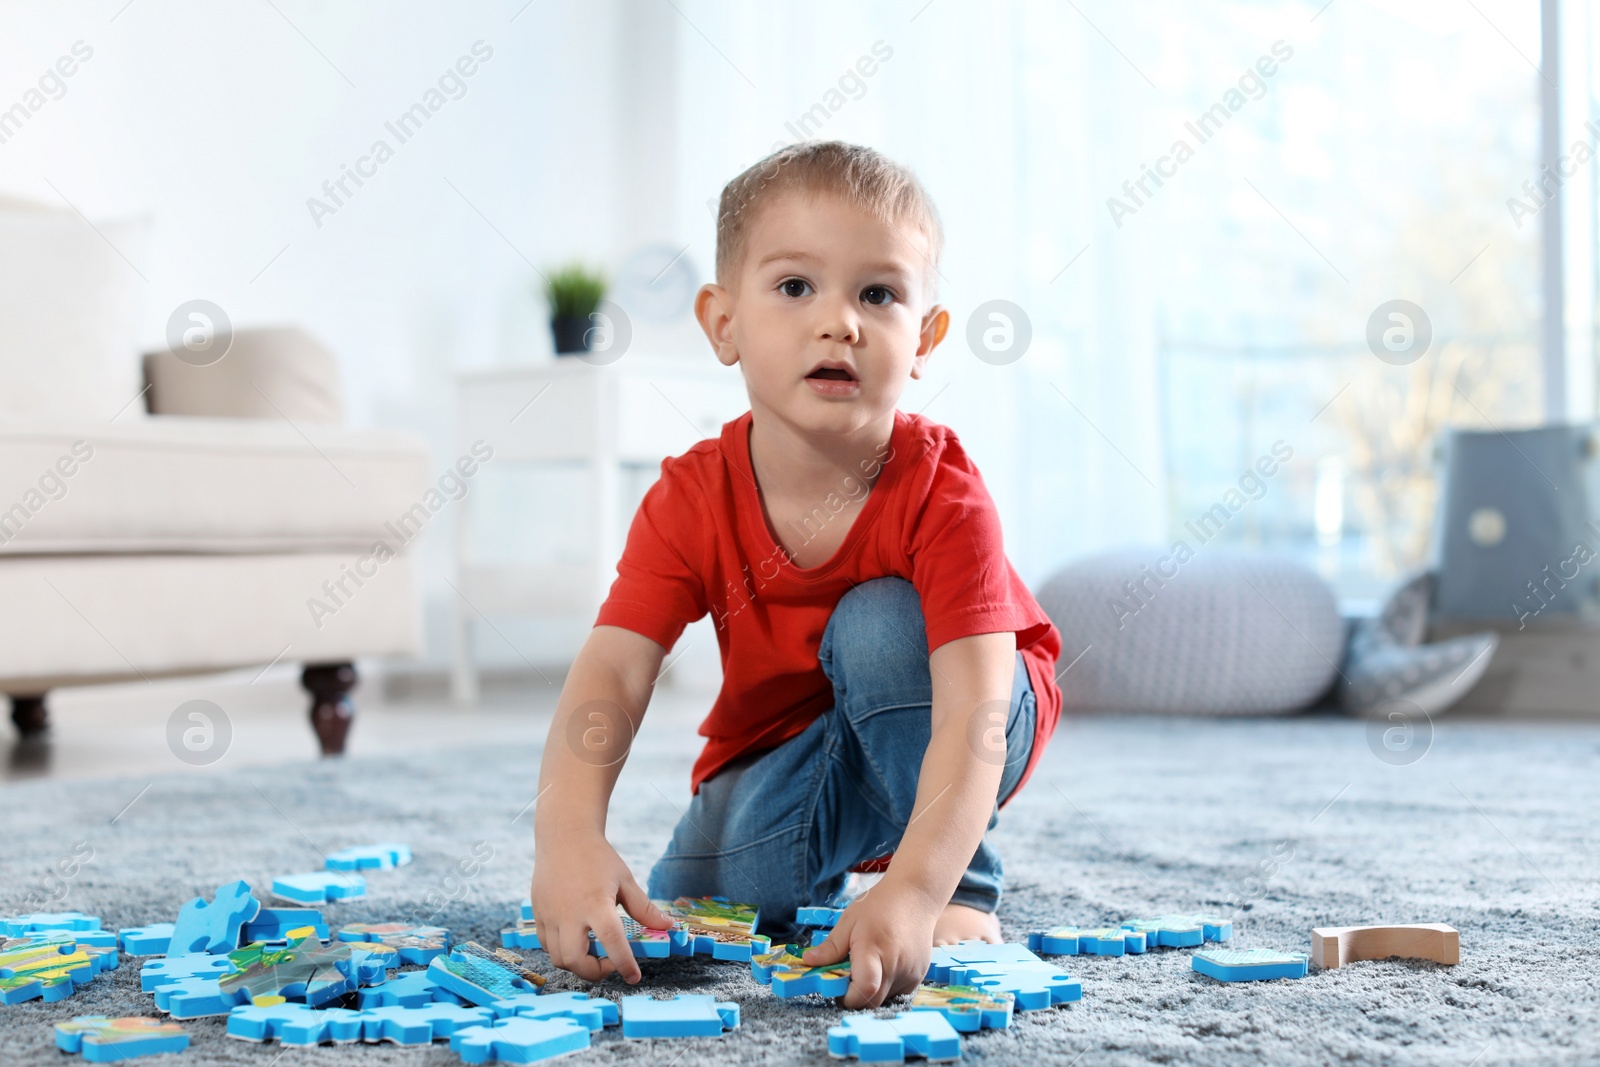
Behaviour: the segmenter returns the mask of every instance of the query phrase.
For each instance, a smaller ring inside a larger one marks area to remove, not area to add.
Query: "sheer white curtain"
[[[1098,546],[1159,539],[1166,523],[1149,291],[1139,283],[1146,235],[1109,226],[1102,200],[1124,178],[1109,163],[1128,154],[1109,150],[1140,133],[1142,76],[1067,4],[980,5],[952,0],[874,6],[828,3],[803,7],[677,0],[676,158],[669,186],[678,200],[677,228],[707,274],[714,253],[713,201],[726,181],[777,146],[806,136],[867,144],[912,167],[935,199],[947,234],[939,298],[952,312],[952,328],[922,381],[912,383],[900,405],[953,427],[976,460],[1002,513],[1009,555],[1025,579],[1037,585],[1061,562]],[[1019,304],[1031,322],[1032,343],[1020,360],[1000,367],[978,359],[965,339],[973,310],[993,298]]]

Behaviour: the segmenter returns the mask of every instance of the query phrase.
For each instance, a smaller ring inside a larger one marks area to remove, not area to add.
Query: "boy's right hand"
[[[670,929],[673,919],[652,904],[619,855],[602,836],[537,849],[530,893],[541,944],[554,964],[588,981],[598,981],[614,971],[630,984],[639,982],[641,973],[615,906],[620,902],[627,914],[649,929]],[[589,933],[592,929],[607,953],[603,959],[589,954]]]

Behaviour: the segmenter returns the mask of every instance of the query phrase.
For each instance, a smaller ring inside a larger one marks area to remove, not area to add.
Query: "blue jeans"
[[[913,812],[922,760],[930,739],[932,688],[924,621],[916,589],[903,578],[887,577],[860,583],[840,599],[820,639],[819,662],[833,686],[835,704],[801,733],[773,749],[741,757],[701,784],[647,882],[652,899],[716,894],[761,907],[763,931],[786,931],[798,906],[836,903],[851,868],[895,849]],[[1036,717],[1035,696],[1019,651],[1005,727],[1004,765],[996,801],[1008,799],[1019,783],[1032,749]],[[989,912],[997,909],[1003,882],[1001,858],[985,836],[964,873],[951,901]],[[991,807],[988,827],[997,825],[997,805]]]

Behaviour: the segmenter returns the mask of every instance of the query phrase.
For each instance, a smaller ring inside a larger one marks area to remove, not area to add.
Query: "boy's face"
[[[799,431],[824,435],[847,434],[889,419],[909,379],[922,376],[927,357],[948,330],[948,311],[928,301],[930,264],[926,258],[926,239],[918,229],[887,224],[837,197],[788,192],[763,205],[748,233],[743,261],[731,286],[705,285],[696,298],[696,313],[723,364],[740,363],[757,417],[772,413]]]

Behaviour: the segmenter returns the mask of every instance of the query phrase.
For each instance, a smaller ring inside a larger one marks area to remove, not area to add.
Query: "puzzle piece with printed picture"
[[[679,922],[688,937],[682,945],[673,942],[670,953],[675,956],[708,955],[715,959],[748,962],[755,955],[772,951],[771,938],[755,933],[760,911],[754,906],[730,901],[722,897],[679,897],[672,901],[653,901],[656,906]]]
[[[829,997],[843,996],[848,989],[850,978],[850,961],[846,959],[829,965],[815,966],[806,964],[800,955],[804,950],[802,946],[791,944],[751,957],[752,976],[763,985],[768,985],[776,996],[784,998],[813,994]]]
[[[491,1006],[496,1002],[515,998],[522,994],[536,992],[545,982],[544,977],[526,968],[520,958],[505,950],[491,950],[473,941],[469,941],[430,961],[427,973],[436,985],[476,1005]]]
[[[406,964],[425,965],[448,950],[450,938],[449,931],[441,927],[421,926],[408,923],[391,923],[381,924],[356,923],[345,925],[338,930],[337,937],[340,941],[376,943],[394,950],[398,955],[398,961]]]
[[[999,1029],[1008,1027],[1013,1019],[1016,995],[1008,992],[968,985],[922,984],[913,994],[909,1009],[940,1012],[958,1033],[976,1032],[984,1028]]]
[[[67,931],[50,931],[19,938],[0,939],[0,1004],[10,1005],[36,999],[51,1003],[70,997],[82,986],[100,974],[116,967],[119,959],[115,948],[78,944]]]
[[[55,1043],[62,1052],[81,1054],[84,1061],[96,1063],[118,1062],[143,1056],[182,1051],[189,1046],[190,1037],[179,1024],[148,1017],[129,1017],[111,1018],[103,1015],[77,1016],[70,1021],[54,1024]]]

